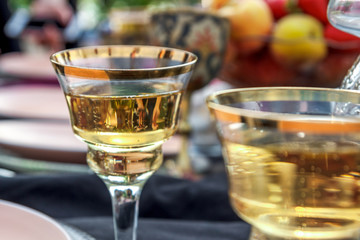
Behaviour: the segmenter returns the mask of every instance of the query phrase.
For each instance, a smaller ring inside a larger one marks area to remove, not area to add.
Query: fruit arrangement
[[[360,38],[354,36],[337,29],[330,24],[327,17],[327,8],[328,0],[211,0],[207,7],[218,14],[229,19],[231,27],[230,41],[228,47],[223,70],[220,77],[236,86],[307,86],[338,87],[360,52]]]

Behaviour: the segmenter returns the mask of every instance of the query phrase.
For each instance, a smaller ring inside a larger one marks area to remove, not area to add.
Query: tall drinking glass
[[[328,4],[327,13],[328,18],[330,23],[335,27],[345,32],[349,33],[358,37],[360,37],[360,0],[329,0]],[[342,89],[355,89],[360,90],[360,55],[358,57],[352,66],[349,70],[342,83],[341,86]],[[345,44],[358,48],[358,41],[349,41]]]
[[[233,208],[240,217],[252,225],[259,232],[255,239],[358,239],[360,226],[360,119],[358,115],[360,108],[360,93],[355,91],[318,88],[301,88],[278,87],[274,88],[262,88],[234,89],[215,93],[206,100],[215,120],[219,136],[221,140],[229,182],[229,194]]]
[[[136,239],[136,232],[138,212],[138,202],[142,188],[147,179],[158,169],[162,162],[162,144],[176,132],[180,102],[195,63],[197,59],[195,55],[189,52],[169,48],[145,46],[94,46],[67,50],[56,53],[50,57],[60,84],[64,92],[69,109],[72,127],[75,135],[88,144],[87,162],[89,166],[104,182],[108,188],[112,197],[115,232],[115,238],[120,240]]]
[[[329,0],[327,13],[329,21],[333,26],[343,31],[354,35],[360,37],[360,0]]]

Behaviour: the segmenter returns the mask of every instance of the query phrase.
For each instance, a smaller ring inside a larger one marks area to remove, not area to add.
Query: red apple
[[[226,17],[230,20],[231,28],[231,34],[230,32],[231,41],[234,41],[238,47],[238,52],[245,54],[249,54],[255,52],[263,47],[265,43],[262,38],[262,37],[270,35],[273,26],[274,20],[270,9],[268,5],[262,0],[237,0],[219,9],[218,13],[222,16]]]
[[[265,1],[269,6],[272,12],[275,19],[278,19],[288,14],[287,4],[288,0],[265,0]]]

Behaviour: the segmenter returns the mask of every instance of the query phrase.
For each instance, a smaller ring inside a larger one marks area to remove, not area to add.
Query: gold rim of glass
[[[166,47],[156,46],[134,45],[101,45],[99,46],[90,46],[64,50],[55,53],[51,55],[50,60],[57,74],[83,78],[102,80],[106,80],[119,78],[119,80],[124,79],[133,79],[166,77],[183,74],[192,71],[197,60],[197,56],[189,51]],[[93,59],[96,58],[102,59],[111,58],[128,58],[133,59],[140,58],[159,59],[175,61],[177,63],[168,66],[164,66],[144,68],[114,68],[79,65],[79,61],[86,59]]]
[[[360,104],[360,92],[353,90],[335,89],[327,88],[305,87],[255,87],[253,88],[238,88],[218,91],[208,96],[206,101],[209,108],[212,109],[218,110],[234,115],[244,116],[254,118],[264,118],[270,120],[277,120],[284,121],[284,116],[286,116],[286,121],[299,121],[299,114],[270,112],[253,110],[229,106],[224,104],[231,104],[232,99],[237,99],[237,102],[271,101],[317,101],[330,102],[349,103]],[[340,115],[341,118],[355,119],[360,120],[357,116],[347,115]],[[309,117],[314,117],[314,115],[301,114],[304,118]],[[316,93],[318,94],[310,94],[310,92]]]

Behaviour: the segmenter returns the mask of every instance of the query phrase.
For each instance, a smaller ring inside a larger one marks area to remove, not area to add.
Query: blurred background
[[[146,26],[149,22],[150,17],[149,12],[152,9],[157,9],[182,6],[192,6],[199,3],[195,0],[172,1],[168,0],[58,0],[9,0],[1,2],[1,28],[2,43],[1,48],[3,53],[10,51],[39,51],[39,44],[43,50],[57,51],[66,48],[83,45],[96,44],[116,44],[133,41],[141,43],[147,43]]]

